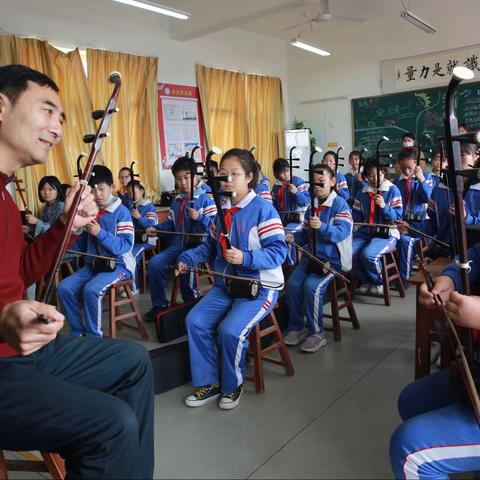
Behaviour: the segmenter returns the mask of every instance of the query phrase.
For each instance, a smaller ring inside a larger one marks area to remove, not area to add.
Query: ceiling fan
[[[327,22],[332,20],[354,22],[358,23],[362,23],[366,21],[365,18],[342,16],[338,16],[330,14],[329,0],[319,0],[319,4],[320,10],[318,14],[312,17],[308,13],[306,16],[307,20],[298,24],[292,25],[287,27],[282,31],[284,31],[300,27],[309,24],[311,28],[312,28],[321,22]]]

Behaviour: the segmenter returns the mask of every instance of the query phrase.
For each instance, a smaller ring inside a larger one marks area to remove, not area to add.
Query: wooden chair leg
[[[59,454],[52,453],[48,452],[41,452],[42,457],[47,467],[49,472],[53,478],[53,480],[62,480],[66,477],[66,472],[64,460],[61,458]]]
[[[5,459],[4,454],[2,450],[0,450],[0,480],[8,480],[8,472]]]
[[[141,263],[142,273],[142,284],[141,293],[145,293],[149,290],[148,289],[147,269],[146,254],[144,250],[142,253]]]
[[[286,371],[287,376],[293,376],[295,372],[294,373],[294,368],[289,354],[288,349],[284,342],[283,335],[278,324],[274,311],[272,310],[270,313],[270,317],[272,321],[276,328],[275,336],[276,336],[279,343],[279,347],[278,347],[281,358]]]
[[[345,288],[344,298],[347,304],[347,310],[354,329],[360,329],[360,326],[358,318],[354,307],[352,301],[348,288]]]
[[[131,290],[127,285],[125,288],[126,289],[127,295],[131,302],[132,308],[135,314],[135,317],[138,328],[141,334],[144,339],[148,339],[149,337],[147,331],[146,331],[143,319],[140,314],[138,308],[135,298]]]
[[[402,279],[400,275],[400,273],[397,260],[395,256],[396,255],[392,253],[392,260],[395,266],[395,270],[397,275],[398,275],[397,282],[400,297],[404,298],[406,294],[405,295],[405,290]]]
[[[382,254],[382,280],[384,291],[384,300],[385,306],[390,306],[391,304],[391,297],[390,284],[388,278],[387,258],[386,258],[388,254],[384,254],[383,256]]]
[[[259,393],[265,393],[265,383],[263,370],[261,350],[261,345],[260,328],[258,324],[254,328],[255,332],[253,336],[254,343],[252,346],[252,351],[254,367],[254,376],[256,392]]]
[[[116,338],[116,323],[115,319],[116,309],[115,305],[116,303],[116,289],[114,288],[110,288],[109,303],[109,313],[110,317],[109,321],[110,329],[110,337],[112,338]]]
[[[332,326],[334,337],[334,341],[341,341],[341,329],[340,324],[338,303],[336,283],[335,277],[330,284],[331,294],[331,298],[332,322]]]

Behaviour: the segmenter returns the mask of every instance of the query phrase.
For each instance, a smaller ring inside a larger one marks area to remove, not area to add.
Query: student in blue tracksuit
[[[120,199],[125,207],[126,207],[130,210],[132,207],[132,201],[128,194],[127,190],[127,186],[131,180],[131,172],[128,167],[124,167],[120,169],[118,176],[120,187],[116,194]]]
[[[256,163],[259,170],[259,180],[257,185],[255,189],[255,193],[263,198],[268,201],[272,203],[273,201],[270,189],[270,182],[268,177],[264,176],[262,172],[260,163],[257,161]]]
[[[360,166],[360,161],[362,153],[354,150],[350,152],[349,157],[350,170],[345,176],[350,196],[349,200],[353,203],[353,200],[357,192],[363,188],[363,180],[361,175]]]
[[[135,233],[135,242],[132,251],[137,266],[135,278],[136,289],[133,293],[137,292],[138,282],[138,270],[141,260],[143,251],[154,249],[157,239],[154,237],[146,237],[146,230],[158,224],[158,218],[155,206],[149,199],[145,199],[145,189],[139,181],[135,180],[127,185],[127,191],[128,195],[132,200],[132,207],[131,212]],[[135,207],[133,204],[133,199],[135,199]]]
[[[467,399],[461,399],[456,388],[452,388],[449,378],[450,369],[445,369],[413,382],[404,389],[400,395],[398,403],[398,409],[403,422],[393,434],[390,444],[390,452],[391,464],[396,478],[444,479],[455,473],[480,471],[480,429],[475,415]],[[436,280],[431,293],[425,284],[421,285],[419,301],[424,305],[434,305],[434,295],[439,294],[446,303],[446,309],[455,324],[467,328],[480,329],[480,297],[462,295],[457,292],[461,287],[459,267],[454,262],[448,266]],[[478,284],[480,280],[480,244],[468,250],[468,257],[471,261],[470,284]],[[477,341],[474,349],[478,352],[479,345]]]
[[[320,259],[329,262],[334,269],[347,272],[351,269],[352,255],[352,226],[353,222],[350,209],[346,201],[335,193],[335,173],[331,168],[325,165],[316,165],[314,172],[314,181],[324,186],[315,185],[315,211],[312,216],[310,206],[306,213],[303,230],[294,234],[286,234],[286,242],[294,240],[311,253],[312,236],[316,235],[316,256]],[[287,345],[296,345],[301,343],[300,350],[307,352],[315,352],[327,343],[323,330],[323,312],[324,296],[333,277],[331,272],[323,273],[312,272],[308,267],[309,259],[303,254],[301,260],[288,280],[286,291],[289,316],[288,329],[289,333],[285,336],[284,340]],[[304,315],[306,318],[307,330],[305,330]]]
[[[439,150],[434,153],[431,164],[432,167],[431,174],[434,186],[434,189],[441,182],[442,176],[442,169],[445,169],[447,165],[447,160],[444,156],[442,163],[442,154],[440,150]]]
[[[433,236],[439,240],[451,245],[453,244],[453,220],[451,216],[454,200],[450,189],[442,180],[433,191],[428,206],[427,212],[429,219],[425,226],[426,233]],[[466,187],[466,191],[464,195],[465,219],[466,225],[476,225],[480,224],[480,182]],[[470,169],[478,160],[475,144],[471,144],[461,143],[461,160],[463,169]],[[445,252],[432,244],[427,255],[432,259],[441,256],[448,256],[449,252]]]
[[[431,176],[428,172],[423,172],[421,167],[416,165],[416,158],[417,152],[413,147],[400,150],[398,160],[399,170],[399,174],[393,181],[400,191],[402,196],[404,222],[400,229],[400,238],[398,242],[399,260],[399,268],[401,277],[403,281],[407,281],[410,277],[412,267],[417,243],[420,239],[420,237],[413,236],[406,226],[410,225],[419,230],[423,230],[423,226],[426,220],[426,211],[433,189],[433,180]]]
[[[296,176],[290,177],[290,165],[288,160],[281,158],[277,158],[273,164],[273,171],[274,175],[277,180],[273,186],[271,193],[274,206],[279,213],[286,230],[292,232],[301,229],[305,212],[310,201],[310,196],[308,191],[308,187],[304,180]],[[289,247],[289,251],[287,257],[287,263],[293,266],[296,262],[296,250]]]
[[[119,198],[113,195],[114,189],[112,173],[107,167],[95,164],[90,182],[95,191],[95,199],[100,209],[96,219],[90,223],[71,249],[85,252],[91,254],[115,258],[115,264],[112,271],[102,271],[94,266],[92,257],[85,257],[85,266],[63,280],[59,285],[57,292],[62,308],[71,327],[70,336],[84,336],[102,337],[102,300],[108,287],[120,281],[132,278],[135,272],[135,262],[131,252],[134,241],[134,230],[130,213],[122,204]],[[81,294],[83,296],[85,320],[83,324],[79,298]]]
[[[358,192],[353,204],[352,213],[355,223],[371,223],[389,224],[402,218],[402,198],[399,189],[385,178],[386,168],[382,167],[380,171],[380,192],[376,192],[377,182],[377,174],[376,161],[372,159],[365,163],[362,175],[366,181],[362,190]],[[381,274],[381,256],[391,251],[395,246],[399,237],[398,228],[389,229],[388,238],[372,237],[367,226],[362,226],[353,233],[353,274],[360,282],[359,293],[366,293],[383,294],[383,288]]]
[[[350,194],[347,181],[345,176],[337,170],[336,173],[336,188],[337,194],[343,198],[347,201],[350,199]],[[322,163],[330,167],[334,171],[336,170],[337,162],[337,156],[336,152],[332,151],[327,151],[323,156]]]
[[[157,231],[181,232],[199,234],[208,234],[210,226],[217,213],[216,206],[204,189],[198,186],[199,176],[195,175],[194,208],[190,207],[191,197],[190,169],[192,160],[188,157],[179,157],[172,166],[172,172],[179,193],[173,201],[169,211],[167,220],[146,230],[148,235],[154,236],[158,235]],[[179,255],[190,247],[185,236],[172,234],[173,239],[167,248],[150,259],[148,265],[148,274],[152,308],[145,316],[146,321],[154,321],[158,313],[168,308],[169,302],[165,293],[165,289],[168,278],[173,271],[173,267]],[[180,276],[180,288],[183,300],[187,301],[196,298],[196,279],[193,272],[189,272]]]
[[[259,285],[257,299],[231,298],[224,279],[216,276],[214,285],[205,296],[189,313],[186,320],[189,343],[192,381],[197,390],[184,401],[190,407],[200,406],[218,398],[220,409],[231,409],[238,405],[244,380],[249,331],[274,307],[284,281],[281,267],[287,253],[283,227],[278,214],[273,205],[257,196],[252,189],[257,182],[258,171],[252,155],[248,150],[232,149],[223,155],[220,165],[220,175],[231,176],[232,182],[222,182],[223,191],[236,192],[236,197],[226,200],[224,206],[224,217],[232,248],[228,249],[222,233],[219,217],[207,240],[200,246],[179,256],[177,268],[180,272],[213,258],[213,271],[258,279],[265,283]],[[219,366],[219,352],[222,360]]]

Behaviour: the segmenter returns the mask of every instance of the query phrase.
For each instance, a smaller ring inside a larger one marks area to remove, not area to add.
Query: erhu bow
[[[461,281],[461,294],[470,296],[470,288],[468,275],[470,268],[468,257],[463,200],[464,181],[462,175],[457,174],[462,168],[461,155],[458,134],[458,121],[456,115],[454,101],[454,91],[461,81],[472,79],[474,75],[472,71],[464,67],[455,67],[447,89],[445,105],[446,116],[445,123],[445,134],[448,160],[447,173],[447,179],[454,198],[455,218],[455,228],[457,235],[457,241],[453,248],[458,250],[458,257],[455,261],[459,268]],[[454,350],[459,354],[459,369],[469,398],[478,422],[480,425],[480,400],[471,371],[473,367],[478,374],[479,367],[473,351],[473,333],[471,329],[464,329],[465,347],[464,351],[455,327],[440,297],[436,295],[435,299],[455,340]],[[426,278],[427,287],[431,290],[434,286],[433,279],[427,265],[423,264],[422,270]]]
[[[84,143],[92,143],[92,145],[85,168],[80,179],[80,187],[71,205],[68,216],[65,223],[63,237],[58,248],[57,253],[40,299],[41,303],[49,303],[53,290],[55,275],[60,266],[63,257],[67,249],[72,232],[73,224],[81,203],[83,194],[88,184],[96,158],[101,148],[104,138],[109,135],[107,131],[113,114],[118,111],[117,104],[121,86],[121,74],[117,72],[112,72],[109,76],[109,81],[114,84],[114,88],[106,106],[105,110],[98,110],[92,113],[92,118],[96,120],[101,119],[98,129],[96,134],[84,135]],[[39,317],[39,320],[45,323],[50,321],[43,317]]]

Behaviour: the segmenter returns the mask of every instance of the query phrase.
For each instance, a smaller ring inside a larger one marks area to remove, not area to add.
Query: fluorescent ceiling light
[[[302,42],[296,39],[291,40],[291,45],[308,51],[322,56],[329,56],[332,54],[331,53]]]
[[[411,12],[407,10],[405,10],[401,12],[401,18],[405,19],[406,20],[410,23],[419,28],[427,33],[436,33],[437,31],[434,27],[423,20]]]
[[[181,11],[168,7],[167,7],[150,2],[144,0],[140,1],[136,0],[112,0],[126,5],[127,5],[136,7],[157,13],[173,17],[179,19],[184,20],[188,20],[191,16],[189,13]]]

